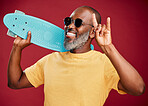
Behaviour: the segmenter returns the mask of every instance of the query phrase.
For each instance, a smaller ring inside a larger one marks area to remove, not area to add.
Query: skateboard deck
[[[17,35],[26,40],[28,31],[31,31],[31,43],[33,43],[39,46],[49,49],[61,52],[69,51],[64,48],[64,30],[51,23],[46,21],[29,15],[24,15],[26,14],[20,11],[16,11],[15,13],[10,13],[5,15],[3,21],[7,28],[9,29],[7,33],[10,36],[15,37],[15,35]],[[94,49],[93,46],[94,45],[91,45],[91,49]]]

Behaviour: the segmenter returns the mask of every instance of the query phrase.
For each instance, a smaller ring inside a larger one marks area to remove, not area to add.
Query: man
[[[13,89],[16,89],[32,87],[37,87],[44,84],[45,100],[44,105],[47,106],[102,106],[105,102],[111,89],[116,89],[119,93],[123,94],[127,93],[133,95],[141,95],[144,91],[145,85],[141,77],[133,66],[130,65],[120,54],[114,46],[112,42],[111,37],[110,19],[108,16],[106,25],[101,25],[101,17],[99,13],[94,9],[87,6],[83,6],[78,8],[72,13],[70,17],[66,17],[64,21],[65,25],[65,36],[64,45],[66,49],[71,50],[68,52],[62,52],[64,53],[56,52],[48,55],[39,60],[35,64],[28,68],[23,73],[20,65],[21,55],[21,51],[26,47],[31,44],[30,41],[31,37],[31,33],[29,30],[27,39],[25,40],[18,37],[14,40],[14,42],[8,66],[8,86]],[[95,38],[98,45],[102,50],[104,54],[91,49],[90,47],[91,41]]]

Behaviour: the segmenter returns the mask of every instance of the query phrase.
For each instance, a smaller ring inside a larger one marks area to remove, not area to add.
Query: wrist
[[[115,49],[114,45],[111,43],[109,45],[105,45],[101,46],[102,51],[106,54],[105,55],[109,56],[112,52],[113,54],[113,52]]]
[[[12,50],[14,51],[21,52],[22,50],[22,48],[18,46],[14,45],[13,44]]]

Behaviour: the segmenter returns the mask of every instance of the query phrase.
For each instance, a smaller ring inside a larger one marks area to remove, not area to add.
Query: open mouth
[[[73,42],[76,37],[77,34],[76,33],[68,32],[65,34],[65,40],[70,43]]]
[[[67,32],[67,35],[71,37],[75,37],[76,35],[76,34],[69,32]]]

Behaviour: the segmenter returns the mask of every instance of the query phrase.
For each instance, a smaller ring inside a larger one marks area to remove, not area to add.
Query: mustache
[[[65,30],[65,34],[66,36],[68,32],[71,32],[76,33],[77,36],[77,32],[72,28],[68,28]]]

